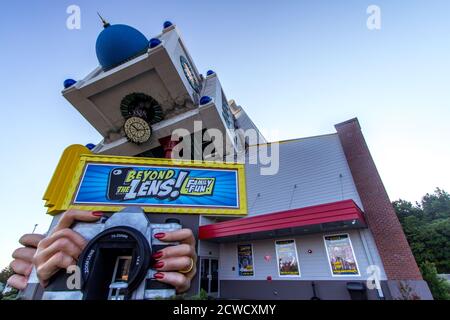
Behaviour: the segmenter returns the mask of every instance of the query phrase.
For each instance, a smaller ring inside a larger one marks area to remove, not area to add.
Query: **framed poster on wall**
[[[330,269],[333,276],[359,276],[359,270],[349,234],[339,234],[333,235],[324,236],[324,241],[327,253]]]
[[[297,252],[295,240],[279,240],[275,241],[276,252],[279,276],[288,276],[286,277],[293,276],[300,276],[300,272]]]
[[[239,276],[254,276],[253,255],[252,245],[250,244],[247,244],[243,245],[239,245],[237,246],[238,254],[238,268]]]

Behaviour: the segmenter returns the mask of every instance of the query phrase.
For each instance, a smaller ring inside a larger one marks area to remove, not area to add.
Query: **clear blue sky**
[[[213,69],[218,73],[228,98],[233,98],[245,108],[256,124],[273,139],[287,139],[334,132],[334,124],[357,116],[391,199],[403,198],[415,201],[438,186],[450,191],[450,94],[448,77],[450,73],[450,0],[416,1],[349,0],[235,1],[155,1],[32,1],[16,0],[3,4],[0,14],[1,70],[0,86],[2,95],[0,104],[2,113],[0,200],[2,204],[0,242],[0,267],[5,266],[20,234],[31,231],[35,223],[40,223],[37,231],[44,232],[50,220],[44,213],[42,195],[64,148],[73,143],[97,143],[102,137],[61,97],[62,81],[67,78],[80,79],[96,67],[95,41],[101,27],[95,12],[99,11],[112,23],[124,23],[136,27],[149,38],[161,32],[163,21],[170,20],[177,24],[200,72]],[[366,26],[366,9],[371,3],[380,6],[382,20],[381,31],[369,31]],[[66,25],[66,9],[71,3],[81,7],[81,30],[67,30]]]

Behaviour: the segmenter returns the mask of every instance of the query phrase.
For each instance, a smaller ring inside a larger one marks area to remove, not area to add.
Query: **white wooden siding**
[[[247,200],[249,211],[249,216],[251,216],[333,202],[349,199],[353,199],[358,206],[363,209],[361,201],[358,194],[344,153],[337,134],[326,135],[279,143],[279,172],[275,175],[260,175],[260,164],[246,164]],[[261,148],[265,146],[257,146],[251,148]]]
[[[280,277],[278,273],[275,248],[275,239],[262,240],[247,242],[226,243],[220,244],[219,275],[220,280],[265,280],[269,275],[275,280],[356,280],[367,279],[369,275],[365,272],[370,264],[360,237],[358,230],[348,230],[342,233],[348,233],[352,242],[353,247],[359,268],[360,276],[332,276],[323,239],[328,233],[286,238],[280,239],[295,239],[299,258],[299,262],[301,277]],[[237,244],[253,244],[254,268],[255,275],[252,277],[243,277],[238,275]],[[371,236],[369,231],[366,237],[375,264],[379,266],[381,271],[381,280],[385,280],[386,276]],[[267,255],[270,255],[272,259],[268,262],[263,258]],[[307,253],[309,249],[313,250],[311,254]],[[331,234],[337,234],[340,232],[334,232]]]

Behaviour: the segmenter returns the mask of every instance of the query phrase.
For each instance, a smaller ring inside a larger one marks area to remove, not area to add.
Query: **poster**
[[[279,276],[300,276],[299,264],[295,240],[280,240],[275,242],[277,259],[278,265]]]
[[[97,155],[93,154],[84,154],[84,147],[75,147],[67,148],[63,155],[53,178],[44,196],[50,214],[54,214],[65,211],[70,208],[93,211],[119,211],[128,206],[141,206],[145,212],[179,213],[208,214],[247,214],[244,166],[240,164],[234,164],[147,158]]]
[[[339,235],[325,236],[324,239],[331,271],[333,276],[355,275],[359,275],[359,271],[354,253],[350,239],[348,234],[341,234]]]
[[[238,262],[239,276],[254,276],[253,255],[252,249],[252,245],[251,244],[247,244],[245,245],[238,245],[237,250],[238,248]]]

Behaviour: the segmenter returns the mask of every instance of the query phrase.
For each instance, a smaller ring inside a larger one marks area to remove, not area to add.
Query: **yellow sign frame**
[[[246,188],[245,169],[243,164],[233,163],[223,163],[174,159],[156,158],[147,158],[120,156],[114,156],[93,154],[90,150],[83,146],[79,145],[71,145],[64,151],[43,198],[46,202],[45,205],[48,209],[47,213],[51,215],[55,215],[70,209],[76,209],[90,211],[96,211],[115,212],[123,209],[127,206],[107,205],[103,204],[95,205],[81,205],[72,203],[84,172],[86,165],[90,163],[116,164],[123,165],[145,165],[183,168],[226,169],[236,170],[238,179],[238,188],[239,208],[234,209],[224,208],[199,208],[176,206],[177,207],[151,205],[141,206],[145,212],[162,213],[201,214],[208,215],[212,214],[235,215],[243,215],[247,214],[247,201]]]

